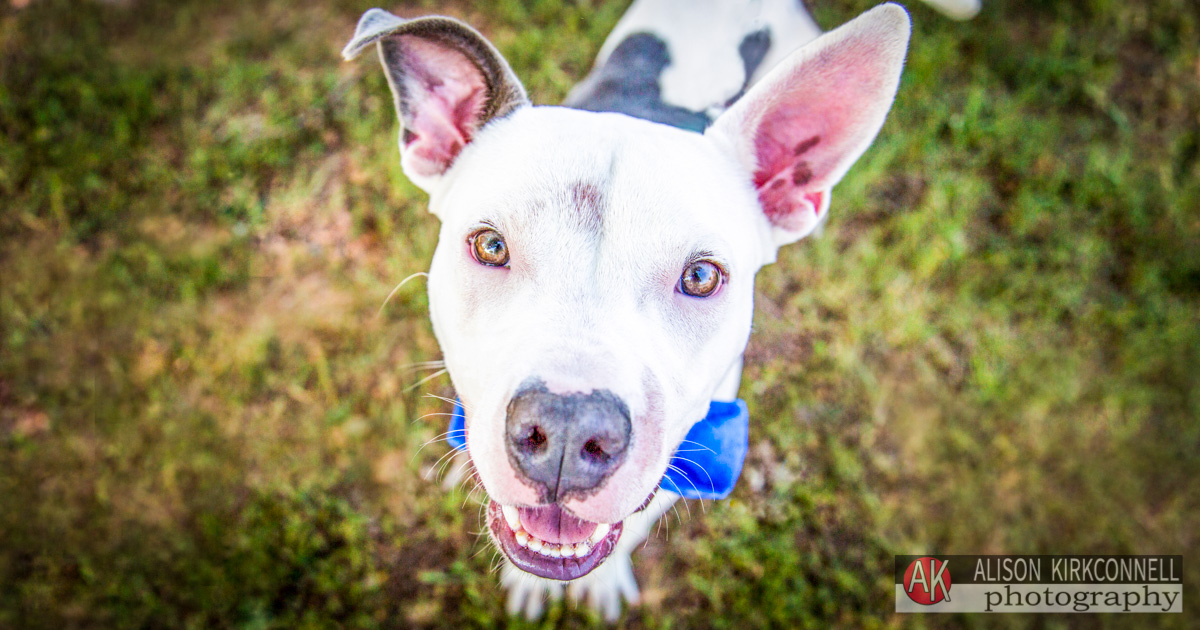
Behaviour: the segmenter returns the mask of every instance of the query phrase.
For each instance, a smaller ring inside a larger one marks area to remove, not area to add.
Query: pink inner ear
[[[822,184],[829,167],[820,145],[826,140],[811,123],[815,122],[808,112],[796,112],[791,108],[784,108],[767,114],[756,135],[755,148],[759,167],[754,176],[754,181],[764,213],[771,224],[790,232],[807,232],[817,223],[822,207]]]
[[[478,129],[488,89],[478,68],[462,53],[436,42],[413,35],[405,35],[402,39],[407,65],[403,86],[409,97],[409,115],[405,123],[404,149],[409,165],[418,175],[433,176],[445,171]]]
[[[812,158],[823,139],[812,127],[806,128],[791,107],[767,114],[759,129],[755,143],[756,155],[760,166],[755,174],[754,183],[759,193],[760,202],[768,219],[772,224],[789,231],[800,231],[819,218],[821,203],[821,193],[811,188],[815,175]],[[812,135],[789,146],[780,141],[802,136],[806,132]]]
[[[800,192],[796,186],[788,185],[784,179],[773,179],[768,186],[758,188],[759,198],[768,220],[773,225],[790,232],[806,232],[820,217],[820,212],[823,206],[823,192]]]
[[[886,89],[887,65],[878,61],[880,50],[869,43],[850,40],[810,58],[784,80],[775,84],[779,90],[755,105],[757,117],[751,116],[747,122],[757,123],[752,131],[757,169],[753,180],[765,213],[772,224],[790,232],[806,232],[816,225],[828,192],[874,136],[890,102],[890,94]]]

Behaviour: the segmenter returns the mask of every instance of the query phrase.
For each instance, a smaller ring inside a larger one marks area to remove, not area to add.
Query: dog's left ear
[[[832,188],[876,137],[895,97],[911,30],[908,14],[897,4],[884,4],[826,34],[786,58],[713,123],[705,135],[734,155],[751,174],[776,247],[799,239],[816,229],[827,212]]]
[[[414,183],[429,192],[462,150],[489,121],[506,116],[518,108],[529,104],[525,91],[507,63],[493,45],[471,27],[451,18],[433,17],[406,20],[379,9],[371,9],[361,17],[353,37],[343,51],[344,59],[352,59],[373,43],[377,44],[401,124],[400,147],[404,171]]]

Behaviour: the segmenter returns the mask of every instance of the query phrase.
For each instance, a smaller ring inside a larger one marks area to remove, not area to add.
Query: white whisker
[[[697,488],[695,482],[688,478],[688,475],[684,474],[683,469],[668,462],[667,467],[678,473],[691,484],[692,490],[696,490],[696,493],[700,493],[700,488]],[[688,509],[688,518],[691,518],[691,504],[687,503],[682,504],[687,511]],[[703,509],[704,503],[704,499],[700,499],[701,510]],[[685,500],[682,496],[678,500]],[[672,508],[674,508],[674,504],[671,504]],[[680,522],[684,522],[681,519]]]
[[[686,474],[683,470],[676,466],[672,464],[668,464],[668,468],[680,474],[693,488],[699,495],[700,493],[698,488],[695,484]],[[702,507],[702,512],[704,507],[703,499],[701,499]]]
[[[412,385],[408,386],[402,392],[406,393],[424,384],[429,381],[437,378],[448,373],[447,369],[443,368],[432,374],[421,379]]]
[[[396,293],[409,281],[417,277],[428,277],[427,272],[417,272],[401,280],[387,296],[377,313],[376,318],[380,317],[385,307]]]
[[[465,411],[469,411],[466,405],[461,403],[458,401],[434,394],[430,393],[426,393],[425,396],[437,399],[449,403],[453,405],[458,405],[462,406]]]
[[[702,450],[705,450],[714,454],[718,453],[706,445],[690,440],[685,439],[681,441],[681,444],[686,443],[693,444],[701,447]],[[679,452],[685,452],[683,451],[676,451]]]
[[[440,465],[443,461],[457,453],[457,449],[451,448],[449,451],[438,458],[425,476],[423,476],[424,480],[429,481],[428,473],[435,473],[440,476]]]
[[[438,360],[420,361],[397,366],[397,369],[406,369],[417,368],[417,369],[429,367],[444,367],[444,360]]]
[[[452,456],[447,459],[445,455],[436,462],[435,465],[438,469],[437,474],[439,479],[444,477],[445,470],[454,460],[454,456],[462,452],[455,448],[451,448],[450,452],[446,454]]]
[[[687,458],[681,457],[677,458],[681,460],[692,464],[701,470],[708,478],[710,488],[715,490],[715,484],[712,479],[711,476],[704,467],[700,465],[696,462]],[[702,498],[702,511],[705,507]]]
[[[423,443],[417,450],[410,459],[410,464],[417,457],[424,448],[436,442],[448,440],[449,436],[456,431],[446,431]]]
[[[457,414],[452,413],[440,412],[432,412],[419,417],[413,420],[412,423],[416,424],[415,423],[426,418],[437,416],[442,416],[453,417]]]

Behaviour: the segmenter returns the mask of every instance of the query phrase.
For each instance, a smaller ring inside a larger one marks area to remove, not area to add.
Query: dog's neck
[[[743,356],[739,356],[737,360],[732,364],[715,391],[713,401],[728,402],[736,401],[743,370]]]

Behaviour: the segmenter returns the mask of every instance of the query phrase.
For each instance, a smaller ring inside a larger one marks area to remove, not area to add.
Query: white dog
[[[428,277],[431,320],[465,416],[465,450],[486,493],[489,532],[504,556],[510,611],[538,616],[546,598],[562,595],[564,585],[611,619],[619,616],[622,600],[638,600],[629,555],[689,483],[702,496],[723,496],[736,478],[745,446],[744,423],[709,451],[732,471],[725,485],[682,472],[685,437],[723,401],[735,400],[752,320],[754,275],[775,259],[777,248],[811,234],[827,216],[833,187],[870,144],[882,125],[896,93],[910,33],[908,14],[898,5],[884,4],[823,36],[796,0],[642,0],[634,4],[603,48],[594,72],[570,94],[566,107],[532,106],[504,58],[472,28],[443,16],[404,20],[378,9],[365,13],[343,55],[350,59],[376,43],[402,125],[400,149],[404,171],[430,195],[429,208],[443,223]],[[698,463],[699,472],[708,475],[718,463]]]

